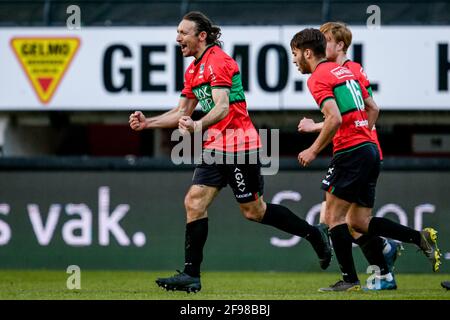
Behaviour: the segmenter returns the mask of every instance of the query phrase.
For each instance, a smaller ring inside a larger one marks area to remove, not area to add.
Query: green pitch
[[[144,299],[161,300],[165,299],[174,300],[186,299],[199,300],[215,299],[222,300],[282,300],[361,299],[365,300],[384,299],[392,300],[397,299],[413,300],[418,299],[443,299],[450,300],[450,292],[440,286],[441,281],[450,280],[450,274],[397,274],[398,291],[340,293],[321,293],[316,290],[320,287],[327,286],[339,279],[339,275],[331,273],[295,273],[273,272],[212,272],[205,271],[202,277],[202,291],[196,294],[188,294],[184,292],[167,292],[156,285],[154,281],[156,277],[173,275],[173,271],[147,272],[119,271],[81,271],[81,290],[69,290],[66,286],[67,279],[70,275],[63,271],[12,271],[0,270],[0,299]],[[364,281],[368,275],[362,273],[359,278]]]

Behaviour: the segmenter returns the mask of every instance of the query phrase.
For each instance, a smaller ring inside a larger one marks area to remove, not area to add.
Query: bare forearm
[[[188,99],[182,98],[180,101],[178,106],[161,115],[155,117],[147,118],[146,121],[146,129],[157,128],[176,128],[181,117],[186,116],[190,116],[194,109],[197,104],[197,100],[193,99]]]
[[[313,128],[313,132],[321,132],[322,128],[323,129],[324,124],[323,120],[322,122],[316,123],[315,123]]]
[[[178,121],[183,114],[177,109],[179,108],[174,108],[163,114],[158,116],[152,117],[146,119],[146,129],[163,128],[173,128],[177,127],[178,123]]]
[[[370,130],[373,128],[378,118],[379,113],[379,109],[377,105],[374,100],[370,97],[365,99],[364,100],[365,106],[365,110],[367,114],[368,120],[368,125]]]
[[[228,103],[224,103],[222,104],[216,104],[215,106],[209,113],[199,120],[203,129],[205,129],[214,124],[218,122],[224,118],[228,115],[229,109]]]
[[[378,108],[377,110],[369,109],[370,110],[366,110],[367,114],[368,120],[369,129],[372,130],[375,125],[376,122],[378,118],[379,112]]]
[[[321,152],[332,140],[339,127],[341,122],[337,117],[330,116],[323,122],[321,122],[320,134],[310,148],[317,154]]]

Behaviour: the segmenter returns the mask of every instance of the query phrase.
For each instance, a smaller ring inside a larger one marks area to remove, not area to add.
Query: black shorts
[[[224,161],[221,163],[215,163],[211,164],[204,161],[196,166],[193,176],[192,183],[194,185],[203,185],[220,188],[226,187],[227,183],[231,187],[235,197],[239,203],[247,203],[256,200],[263,195],[264,183],[263,177],[261,174],[261,165],[258,159],[253,165],[247,161],[240,165],[238,161],[232,163]]]
[[[380,172],[380,157],[376,144],[368,143],[350,151],[335,154],[331,162],[326,175],[322,182],[322,189],[346,201],[357,204],[364,207],[373,208],[375,197],[375,192],[377,180]]]

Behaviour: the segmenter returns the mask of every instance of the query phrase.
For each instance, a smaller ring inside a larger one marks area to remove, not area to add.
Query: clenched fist
[[[314,132],[315,128],[315,123],[312,119],[304,117],[299,123],[298,126],[298,132],[303,133],[307,133]]]
[[[136,111],[130,115],[129,120],[129,124],[132,130],[138,131],[142,130],[146,128],[146,118],[142,112],[140,111]]]
[[[299,163],[303,166],[305,167],[309,165],[317,156],[317,153],[315,152],[310,148],[308,148],[299,153],[298,158]]]
[[[181,132],[187,132],[191,133],[197,130],[197,122],[192,120],[189,116],[182,116],[179,120],[179,128]]]

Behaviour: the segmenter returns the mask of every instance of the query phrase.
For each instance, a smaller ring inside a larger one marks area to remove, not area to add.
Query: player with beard
[[[186,212],[185,247],[185,269],[172,277],[156,279],[156,284],[168,290],[177,290],[191,292],[196,292],[201,289],[200,268],[203,258],[203,248],[206,242],[208,233],[208,218],[207,209],[221,189],[228,184],[232,190],[244,217],[252,221],[272,226],[288,233],[302,237],[308,240],[317,254],[321,268],[326,270],[331,260],[331,252],[326,225],[312,226],[282,205],[266,203],[263,198],[263,180],[260,163],[247,161],[243,164],[238,161],[227,161],[244,154],[246,159],[258,152],[261,144],[259,136],[249,116],[238,66],[236,62],[221,49],[220,37],[220,28],[212,24],[208,17],[199,12],[190,12],[184,16],[177,29],[177,39],[184,57],[194,57],[193,61],[188,67],[185,73],[185,81],[178,106],[159,116],[147,118],[139,110],[130,115],[129,124],[133,130],[160,128],[177,128],[186,133],[200,132],[207,129],[207,138],[203,145],[203,162],[196,166],[191,187],[187,193],[184,201]],[[205,114],[200,120],[195,121],[190,117],[198,102]],[[216,155],[225,155],[226,161],[209,161],[221,158]]]
[[[322,291],[351,291],[360,289],[360,283],[355,268],[352,255],[352,245],[353,239],[349,231],[349,226],[357,232],[374,236],[381,236],[415,244],[422,250],[431,263],[433,272],[438,272],[440,261],[440,254],[437,244],[437,232],[431,228],[426,228],[420,232],[387,219],[366,215],[374,206],[376,184],[380,169],[380,155],[371,131],[378,117],[379,109],[364,87],[360,85],[356,76],[348,69],[326,59],[326,38],[319,30],[310,28],[301,31],[294,35],[291,41],[293,60],[301,74],[312,74],[308,80],[308,87],[325,118],[322,129],[313,144],[307,149],[299,153],[298,159],[301,166],[308,166],[329,143],[333,140],[333,157],[325,177],[322,181],[322,189],[326,191],[326,199],[325,220],[329,227],[335,253],[343,278],[329,287],[318,289]]]
[[[380,271],[377,285],[369,288],[373,290],[393,290],[398,288],[395,279],[393,269],[395,261],[402,248],[399,243],[390,239],[384,239],[380,237],[372,237],[368,235],[363,235],[353,230],[350,230],[355,243],[358,244],[370,265],[378,266]],[[332,61],[351,70],[358,80],[360,84],[366,88],[370,96],[373,97],[370,83],[365,72],[360,64],[349,59],[346,54],[352,40],[352,34],[350,30],[344,23],[336,22],[327,22],[320,27],[320,30],[324,35],[327,41],[326,54],[327,61]],[[315,123],[311,118],[303,118],[299,123],[298,128],[299,132],[303,133],[320,132],[324,122]],[[377,145],[381,162],[383,157],[375,126],[371,130],[374,141]],[[320,221],[324,223],[325,207],[325,199],[321,205]],[[361,211],[370,217],[372,214],[372,210]]]

